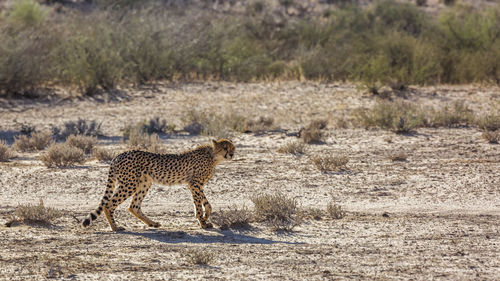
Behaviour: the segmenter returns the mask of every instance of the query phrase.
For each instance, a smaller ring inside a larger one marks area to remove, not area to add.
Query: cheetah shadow
[[[255,237],[241,233],[236,233],[230,230],[210,230],[210,232],[214,232],[217,234],[189,234],[183,231],[170,231],[154,229],[143,232],[135,232],[129,231],[117,232],[117,234],[125,235],[129,235],[147,238],[153,240],[164,243],[172,244],[185,243],[205,244],[218,243],[241,244],[274,244],[278,243],[285,244],[304,244],[300,242],[279,241],[263,238]]]

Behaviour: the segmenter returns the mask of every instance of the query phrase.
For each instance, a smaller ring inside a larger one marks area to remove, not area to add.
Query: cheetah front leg
[[[195,210],[196,217],[199,222],[200,226],[204,229],[214,227],[211,223],[207,221],[210,215],[211,211],[211,207],[202,190],[202,185],[197,183],[189,184],[189,188],[192,194],[194,202]],[[205,212],[203,215],[203,207],[201,206],[205,206]]]

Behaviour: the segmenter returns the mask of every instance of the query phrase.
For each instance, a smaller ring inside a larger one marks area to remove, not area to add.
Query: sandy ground
[[[481,140],[481,132],[474,128],[440,129],[418,129],[417,133],[407,136],[386,131],[348,128],[354,109],[371,106],[375,101],[352,85],[287,82],[266,84],[209,83],[167,86],[161,84],[144,88],[123,90],[118,94],[83,99],[52,97],[41,100],[0,100],[0,137],[10,142],[22,123],[33,124],[40,130],[79,118],[102,121],[102,129],[107,137],[100,139],[99,146],[120,150],[124,149],[120,130],[127,124],[158,116],[181,129],[186,111],[194,108],[216,112],[235,113],[252,118],[262,116],[273,117],[277,126],[289,132],[296,131],[313,119],[325,118],[330,120],[325,144],[307,146],[306,154],[300,157],[277,153],[278,147],[297,138],[278,131],[258,135],[234,134],[233,139],[237,146],[235,161],[220,164],[214,177],[204,189],[215,211],[224,210],[234,205],[253,208],[250,196],[278,191],[298,200],[302,208],[319,208],[325,211],[332,195],[348,214],[342,219],[307,219],[291,232],[273,232],[264,224],[254,222],[249,230],[200,230],[193,215],[190,194],[184,186],[153,186],[143,204],[144,213],[163,224],[159,229],[148,228],[127,212],[128,201],[119,207],[115,218],[128,230],[121,233],[112,232],[102,216],[88,228],[83,230],[77,222],[97,206],[104,190],[108,165],[92,159],[77,167],[61,169],[47,168],[37,159],[40,153],[18,153],[18,157],[9,162],[0,162],[0,280],[19,280],[52,278],[82,280],[90,279],[113,280],[133,279],[212,280],[335,280],[339,279],[390,280],[499,280],[500,274],[500,146]],[[491,110],[500,104],[500,89],[475,86],[412,88],[406,99],[438,107],[463,99],[476,113]],[[19,204],[36,204],[41,198],[47,206],[59,209],[65,214],[50,226],[23,225],[8,227],[4,226]],[[328,154],[347,154],[349,162],[345,171],[322,173],[311,163],[312,156]],[[178,152],[208,141],[209,137],[180,135],[162,137],[162,142],[169,152]],[[194,265],[189,262],[188,250],[209,251],[215,254],[209,265]],[[389,156],[402,151],[408,156],[406,161],[390,161]]]

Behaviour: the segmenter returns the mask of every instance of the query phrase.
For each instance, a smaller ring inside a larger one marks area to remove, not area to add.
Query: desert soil
[[[318,208],[324,211],[332,198],[348,213],[343,219],[331,219],[326,214],[319,220],[308,218],[291,232],[274,232],[264,223],[252,223],[252,228],[240,230],[198,229],[189,192],[184,186],[153,186],[143,204],[144,213],[163,225],[158,229],[148,228],[127,211],[128,201],[121,205],[116,214],[117,221],[128,231],[113,233],[102,215],[88,228],[84,229],[77,223],[98,205],[104,190],[108,164],[91,159],[73,168],[46,168],[38,159],[40,153],[18,153],[17,158],[0,164],[0,280],[38,280],[48,278],[79,280],[169,279],[174,280],[335,280],[339,279],[372,280],[499,280],[500,274],[500,146],[486,143],[477,127],[419,129],[412,135],[398,135],[389,131],[352,128],[349,123],[356,109],[370,106],[377,100],[352,85],[288,82],[252,84],[207,83],[179,85],[161,84],[87,98],[55,96],[38,100],[0,100],[0,137],[11,143],[21,124],[30,124],[41,130],[81,118],[102,122],[104,137],[99,139],[99,146],[119,151],[126,150],[121,138],[123,126],[158,116],[181,129],[188,110],[195,109],[226,114],[237,114],[252,118],[266,116],[274,118],[274,124],[281,129],[259,134],[235,133],[232,138],[237,147],[236,160],[219,164],[214,177],[204,189],[215,211],[225,210],[232,206],[252,208],[251,195],[279,192],[297,200],[303,209]],[[479,86],[441,86],[411,89],[406,96],[407,100],[441,107],[463,99],[477,114],[500,106],[500,89]],[[325,144],[308,145],[304,156],[277,153],[279,146],[298,139],[292,134],[314,119],[329,119]],[[41,198],[47,206],[60,209],[64,215],[50,225],[6,225],[19,204],[37,204]],[[168,152],[177,152],[208,142],[210,137],[178,134],[161,137]],[[311,157],[324,154],[345,155],[349,158],[346,170],[322,174],[312,163]],[[193,265],[188,258],[189,250],[213,252],[214,256],[208,265]],[[406,161],[391,161],[390,156],[400,152],[407,155]]]

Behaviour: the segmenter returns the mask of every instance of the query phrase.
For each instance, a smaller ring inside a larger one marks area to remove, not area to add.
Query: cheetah
[[[211,206],[204,194],[203,187],[213,175],[217,164],[224,160],[232,160],[235,150],[235,145],[228,139],[211,140],[211,144],[206,144],[179,154],[158,154],[136,150],[125,152],[115,157],[110,164],[107,186],[103,197],[98,207],[83,221],[82,226],[86,227],[102,213],[103,211],[113,231],[121,231],[125,229],[117,225],[113,216],[115,209],[124,201],[131,196],[133,196],[130,206],[128,210],[147,225],[151,227],[160,227],[159,223],[153,221],[143,214],[141,210],[141,204],[153,182],[165,185],[186,184],[192,194],[195,208],[195,214],[201,228],[213,228],[212,224],[208,222],[211,212]]]

